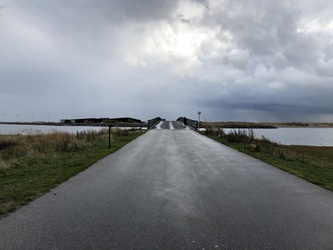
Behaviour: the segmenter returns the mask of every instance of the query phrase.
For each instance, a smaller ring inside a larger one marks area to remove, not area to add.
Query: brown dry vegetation
[[[103,129],[99,131],[87,131],[75,133],[56,132],[44,133],[30,131],[29,135],[0,135],[0,217],[14,210],[46,192],[57,185],[90,166],[100,159],[120,148],[140,135],[138,132],[118,129],[112,130],[111,136],[112,146],[110,150],[108,147],[108,129]]]
[[[204,133],[208,136],[222,143],[242,152],[246,153],[281,169],[296,175],[308,181],[333,191],[333,147],[290,146],[282,145],[270,141],[263,137],[259,139],[255,138],[253,130],[233,130],[227,134],[221,129],[214,126],[214,124],[210,124]]]

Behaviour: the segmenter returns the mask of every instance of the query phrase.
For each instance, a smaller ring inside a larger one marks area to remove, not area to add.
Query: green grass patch
[[[324,188],[333,191],[333,147],[298,146],[296,145],[291,146],[281,145],[270,141],[264,138],[260,139],[256,139],[253,135],[253,131],[249,130],[235,130],[228,134],[226,134],[220,129],[211,128],[208,132],[202,132],[207,136],[234,149],[252,156],[260,160],[299,177]]]
[[[130,131],[112,130],[112,138],[111,149],[108,148],[108,130],[103,130],[99,132],[89,131],[82,132],[75,134],[56,132],[45,134],[38,134],[7,136],[0,136],[0,218],[4,216],[45,193],[71,177],[91,166],[91,165],[135,139],[143,133],[135,131]]]
[[[322,147],[312,146],[304,146],[296,145],[293,145],[289,146],[285,146],[286,148],[301,154],[313,157],[320,160],[325,160],[330,162],[333,163],[333,147],[328,147],[320,146]]]

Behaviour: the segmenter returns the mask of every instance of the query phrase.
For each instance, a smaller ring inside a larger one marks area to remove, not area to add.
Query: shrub
[[[229,132],[229,133],[225,135],[227,142],[234,143],[241,143],[245,144],[250,143],[254,141],[254,133],[252,129],[247,130],[245,129],[241,130],[241,129],[237,130],[233,130]]]
[[[220,128],[214,124],[212,123],[206,123],[205,126],[206,127],[205,134],[208,135],[212,135],[220,137],[224,136],[224,132],[222,128]]]

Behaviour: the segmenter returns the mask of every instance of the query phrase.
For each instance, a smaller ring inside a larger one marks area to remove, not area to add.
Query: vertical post
[[[200,119],[201,111],[198,111],[199,118],[198,121],[198,131],[200,128]]]
[[[109,131],[108,142],[108,146],[110,150],[111,148],[111,125],[109,125]]]

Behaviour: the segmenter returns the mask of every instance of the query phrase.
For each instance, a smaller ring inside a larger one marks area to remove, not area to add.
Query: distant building
[[[127,117],[123,117],[119,118],[88,118],[70,119],[61,119],[61,123],[66,124],[106,124],[110,123],[114,124],[129,123],[141,123],[142,121],[138,119]]]

